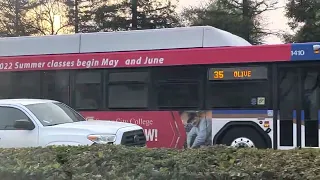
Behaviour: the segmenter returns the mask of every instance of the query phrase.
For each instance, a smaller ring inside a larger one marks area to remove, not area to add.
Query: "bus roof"
[[[195,26],[193,27],[186,27],[144,30],[127,31],[111,32],[105,32],[65,35],[57,35],[34,37],[16,37],[0,38],[0,57],[31,55],[63,54],[80,53],[107,52],[129,51],[148,50],[175,49],[186,48],[222,47],[231,46],[251,46],[251,44],[242,38],[228,32],[209,26]]]

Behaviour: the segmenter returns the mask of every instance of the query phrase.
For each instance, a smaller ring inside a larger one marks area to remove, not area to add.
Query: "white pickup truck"
[[[9,148],[32,147],[56,145],[82,145],[105,144],[119,144],[131,146],[145,146],[146,140],[143,129],[139,126],[134,124],[108,121],[86,121],[84,117],[68,106],[63,103],[51,100],[35,99],[2,99],[0,102],[0,148]]]

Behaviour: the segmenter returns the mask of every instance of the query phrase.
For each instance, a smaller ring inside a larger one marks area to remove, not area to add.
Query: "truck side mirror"
[[[36,127],[35,126],[30,120],[26,119],[18,119],[20,120],[16,120],[14,124],[14,128],[24,130],[32,130]]]

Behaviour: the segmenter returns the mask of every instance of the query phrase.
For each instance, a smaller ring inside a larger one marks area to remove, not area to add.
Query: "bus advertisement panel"
[[[259,128],[266,130],[272,128],[272,120],[273,114],[269,110],[269,112],[262,110],[232,110],[196,111],[189,110],[185,111],[115,111],[109,112],[103,111],[99,112],[93,111],[84,111],[80,113],[89,120],[106,120],[131,123],[137,124],[144,128],[147,142],[147,147],[154,148],[164,147],[169,148],[194,148],[200,146],[208,146],[213,144],[212,138],[213,140],[212,134],[217,134],[227,122],[231,122],[235,120],[244,122],[250,120],[255,121],[259,119]],[[236,132],[223,137],[220,143],[232,144],[232,142],[236,137],[238,133]],[[264,137],[266,142],[262,142],[258,140],[255,140],[257,146],[261,148],[266,148],[272,146],[271,142],[268,137]],[[238,139],[242,143],[250,146],[250,142]],[[252,136],[251,139],[257,139],[257,137]]]

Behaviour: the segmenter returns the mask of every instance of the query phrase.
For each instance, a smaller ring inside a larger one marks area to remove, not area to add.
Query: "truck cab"
[[[105,144],[114,144],[132,146],[145,146],[146,140],[143,129],[137,125],[129,123],[107,121],[88,121],[76,111],[68,106],[58,101],[39,99],[2,99],[0,102],[0,148],[12,148],[35,147],[41,146],[42,147],[53,145],[82,145]]]

